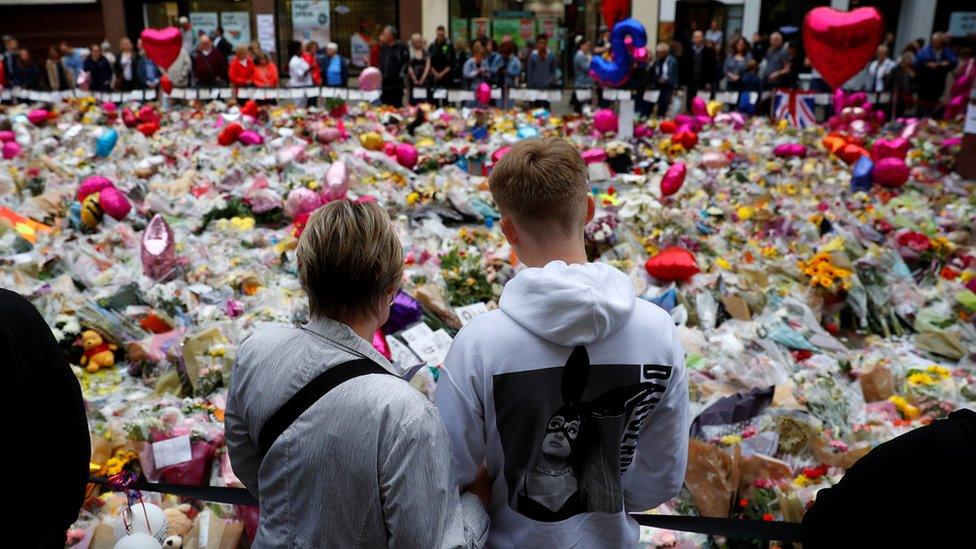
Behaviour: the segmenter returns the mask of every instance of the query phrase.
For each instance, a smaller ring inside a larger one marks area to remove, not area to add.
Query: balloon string
[[[151,536],[152,532],[151,525],[143,498],[140,491],[129,488],[132,484],[138,480],[138,474],[131,472],[124,471],[108,477],[107,482],[108,487],[114,491],[124,492],[126,495],[126,503],[128,512],[129,520],[125,520],[125,513],[123,513],[123,521],[127,534],[131,534],[132,522],[132,513],[131,504],[137,497],[141,505],[147,528]]]

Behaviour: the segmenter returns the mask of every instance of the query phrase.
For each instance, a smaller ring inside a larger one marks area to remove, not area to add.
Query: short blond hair
[[[581,230],[587,214],[588,174],[586,166],[578,150],[565,139],[553,138],[529,139],[516,143],[493,168],[489,177],[489,185],[494,201],[502,214],[532,229],[557,230],[565,234]]]
[[[403,252],[401,244],[384,209],[374,202],[354,203],[344,200],[338,200],[330,203],[314,212],[309,218],[298,243],[297,258],[300,282],[309,297],[310,313],[313,318],[324,316],[339,320],[356,320],[373,313],[400,283],[403,271]]]

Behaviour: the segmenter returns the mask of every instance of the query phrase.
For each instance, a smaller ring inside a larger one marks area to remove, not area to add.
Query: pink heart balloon
[[[83,180],[77,192],[77,197],[78,201],[82,201],[89,195],[100,191],[106,188],[113,187],[114,185],[112,181],[104,177],[96,175],[92,175]]]
[[[119,221],[125,218],[131,210],[131,205],[124,193],[114,187],[106,187],[99,192],[99,204],[104,213]]]
[[[156,214],[148,224],[143,234],[141,244],[141,257],[143,265],[143,271],[145,275],[155,280],[160,281],[170,277],[174,272],[176,267],[175,246],[175,240],[172,230],[160,214]]]
[[[872,178],[874,182],[885,187],[892,188],[897,188],[902,186],[908,179],[911,171],[902,159],[889,157],[876,162],[872,171]]]
[[[238,141],[242,144],[246,146],[263,144],[264,140],[262,136],[256,132],[252,130],[248,130],[241,133],[238,137]]]
[[[16,135],[14,131],[8,130],[0,131],[0,142],[6,142],[15,141]]]
[[[685,179],[687,170],[684,163],[678,162],[669,167],[661,181],[661,191],[662,197],[673,195],[681,188]]]
[[[497,163],[511,148],[511,146],[504,146],[494,151],[491,156],[492,163]]]
[[[884,158],[897,158],[903,160],[906,156],[911,146],[910,142],[906,139],[899,137],[891,140],[885,139],[879,139],[872,144],[871,154],[872,159],[875,163]]]
[[[490,103],[491,97],[491,88],[489,84],[483,82],[478,85],[476,92],[476,98],[477,102],[481,104],[486,105]]]
[[[165,70],[168,69],[178,56],[182,47],[182,38],[181,31],[175,27],[169,27],[161,29],[154,29],[148,28],[143,30],[140,36],[147,56],[157,65]]]
[[[796,157],[801,158],[806,156],[807,150],[803,144],[795,143],[784,143],[775,147],[773,152],[775,156],[780,157],[789,158]]]
[[[696,116],[701,116],[699,115],[708,116],[706,101],[700,97],[696,96],[692,99],[691,106],[692,114]]]
[[[827,7],[817,7],[808,12],[804,18],[802,35],[804,48],[814,67],[830,86],[837,88],[859,72],[874,54],[877,46],[881,41],[884,30],[882,16],[876,8],[872,7],[859,8],[846,12]],[[860,104],[862,101],[849,101],[848,104]]]

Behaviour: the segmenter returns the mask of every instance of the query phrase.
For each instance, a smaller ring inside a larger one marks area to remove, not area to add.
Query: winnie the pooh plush
[[[81,365],[86,367],[87,371],[91,373],[95,373],[101,368],[106,368],[114,366],[115,357],[113,352],[117,349],[116,345],[111,343],[105,342],[100,334],[93,330],[85,330],[81,335],[81,339],[84,350],[81,360]]]

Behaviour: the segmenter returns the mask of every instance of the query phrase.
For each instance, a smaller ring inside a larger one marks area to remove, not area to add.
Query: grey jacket
[[[240,345],[229,390],[225,421],[227,443],[233,470],[245,487],[260,499],[261,520],[253,547],[481,547],[487,538],[487,515],[477,498],[468,492],[460,499],[452,473],[449,440],[435,406],[400,377],[373,374],[359,377],[338,386],[309,408],[276,440],[262,463],[256,442],[260,429],[272,414],[311,379],[332,366],[365,356],[395,374],[393,365],[343,323],[319,318],[300,328],[284,327],[259,330]]]

